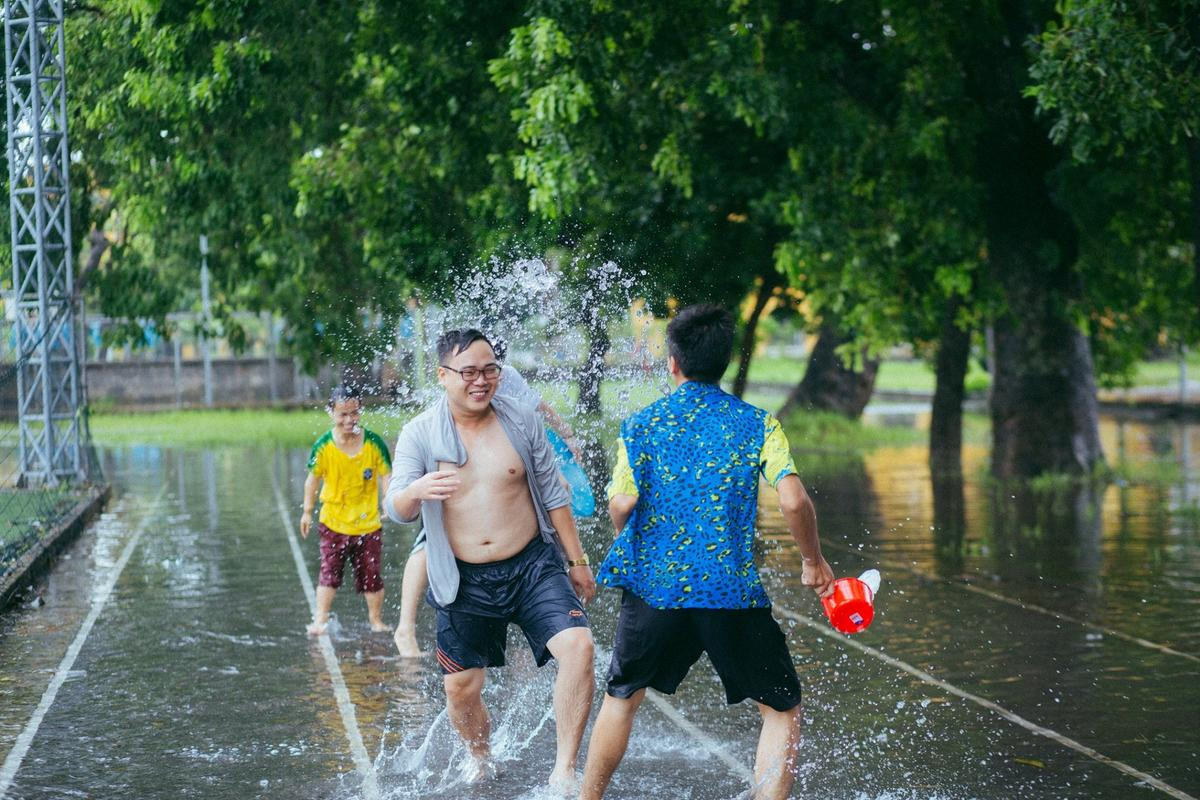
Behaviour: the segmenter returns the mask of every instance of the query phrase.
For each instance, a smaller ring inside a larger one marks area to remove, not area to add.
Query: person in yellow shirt
[[[318,487],[322,504],[318,521],[321,558],[314,619],[307,627],[308,634],[315,636],[326,632],[331,605],[342,580],[343,568],[348,559],[353,565],[356,591],[365,596],[371,630],[377,632],[390,631],[381,618],[384,596],[381,568],[382,540],[379,487],[385,487],[392,467],[388,447],[379,435],[359,425],[362,403],[358,389],[341,384],[332,391],[327,408],[332,421],[331,429],[319,438],[312,448],[308,462],[309,474],[305,481],[303,512],[300,522],[301,536],[308,538]]]

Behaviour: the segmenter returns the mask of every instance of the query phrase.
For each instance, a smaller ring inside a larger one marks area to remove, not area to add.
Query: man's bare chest
[[[521,457],[499,425],[495,424],[481,432],[460,434],[468,455],[467,463],[459,467],[439,464],[439,468],[457,469],[463,488],[469,490],[475,487],[486,487],[497,489],[524,487],[526,483],[526,473]]]

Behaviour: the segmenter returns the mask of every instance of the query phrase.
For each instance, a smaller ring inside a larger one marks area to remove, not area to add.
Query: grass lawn
[[[1133,381],[1133,386],[1158,387],[1179,386],[1179,364],[1177,359],[1169,360],[1149,362],[1141,362],[1137,366]],[[1200,350],[1188,352],[1187,361],[1187,371],[1189,380],[1200,379]]]
[[[920,360],[907,361],[887,361],[882,364],[876,382],[876,390],[908,391],[932,393],[935,386],[935,376],[931,366]],[[756,358],[751,362],[749,381],[776,384],[795,384],[803,377],[807,364],[806,360],[763,356]],[[990,381],[988,374],[981,369],[976,362],[972,361],[966,379],[967,391],[983,391]],[[735,363],[725,375],[730,382],[737,372]]]
[[[96,414],[91,417],[91,428],[94,441],[99,445],[157,444],[181,447],[200,447],[250,445],[282,445],[290,447],[307,447],[330,428],[330,419],[323,410],[304,410],[245,409],[241,410],[198,410],[113,414]],[[363,417],[363,424],[391,442],[410,415],[368,408]]]
[[[329,417],[321,410],[248,409],[244,410],[196,410],[92,415],[90,425],[96,445],[118,446],[141,444],[199,448],[256,445],[306,448],[329,428]],[[798,414],[786,424],[792,441],[819,443],[820,448],[860,451],[876,446],[924,441],[925,434],[861,424],[833,414]],[[659,383],[640,381],[607,382],[602,388],[603,418],[586,421],[576,420],[576,427],[608,445],[615,442],[621,418],[663,396]],[[392,443],[412,412],[367,408],[363,424]],[[536,385],[540,393],[564,415],[572,416],[575,386]],[[783,397],[751,395],[747,400],[774,412]]]
[[[935,386],[935,375],[931,366],[920,360],[906,361],[886,361],[881,365],[875,386],[876,390],[907,391],[933,393]],[[761,356],[751,362],[750,381],[774,384],[795,384],[802,378],[807,365],[807,360]],[[1178,384],[1179,376],[1178,360],[1139,362],[1131,379],[1133,386],[1150,387],[1170,387]],[[990,375],[981,369],[977,361],[971,360],[965,381],[967,392],[984,392],[990,383]],[[1200,350],[1188,353],[1188,377],[1193,380],[1200,379]],[[730,382],[736,374],[736,364],[732,364],[725,378]]]

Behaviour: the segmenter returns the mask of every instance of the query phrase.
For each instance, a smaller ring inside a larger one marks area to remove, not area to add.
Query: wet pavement
[[[798,558],[769,503],[763,504],[764,570],[804,684],[806,722],[798,796],[817,798],[1187,797],[1200,795],[1200,447],[1200,426],[1104,423],[1109,460],[1147,466],[1147,476],[1095,489],[1009,497],[980,478],[987,454],[968,447],[962,484],[931,487],[922,448],[884,448],[860,459],[804,454],[804,476],[817,504],[827,556],[842,575],[877,566],[885,577],[873,626],[848,638],[829,629],[812,594],[798,586]],[[42,589],[43,604],[0,617],[0,789],[21,800],[79,797],[538,798],[553,762],[552,667],[537,671],[515,630],[509,640],[510,666],[488,676],[500,775],[482,786],[466,787],[458,770],[464,755],[442,712],[444,700],[434,660],[398,660],[388,635],[370,634],[362,601],[346,585],[337,595],[330,650],[303,634],[310,610],[292,549],[306,453],[271,449],[173,450],[146,446],[106,450],[101,458],[117,493],[108,510],[63,558]],[[712,668],[702,659],[678,694],[645,703],[609,797],[726,800],[743,792],[757,732],[757,713],[745,704],[726,709]],[[390,525],[384,534],[388,621],[395,621],[400,573],[414,529]],[[590,611],[601,651],[610,643],[617,596],[603,591]],[[297,542],[310,582],[316,573],[316,541]],[[592,524],[583,533],[596,556],[612,531]],[[421,614],[420,641],[432,645],[432,613]]]

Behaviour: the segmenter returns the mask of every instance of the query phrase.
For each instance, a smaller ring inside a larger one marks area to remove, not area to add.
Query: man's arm
[[[781,510],[788,528],[801,553],[803,560],[801,583],[824,597],[832,591],[833,571],[823,557],[819,540],[815,508],[800,478],[793,473],[783,477],[776,486],[779,496]]]
[[[390,479],[384,505],[385,510],[394,521],[402,523],[412,522],[420,514],[421,504],[423,500],[443,501],[452,496],[461,483],[456,470],[446,470],[427,473],[405,485],[401,476],[397,473]]]
[[[621,531],[627,523],[637,504],[638,496],[618,493],[611,496],[609,502],[609,514],[615,531]]]
[[[426,473],[421,449],[415,433],[406,425],[399,436],[392,460],[392,473],[387,485],[383,506],[386,513],[394,521],[400,523],[412,522],[419,516],[423,500],[444,500],[449,498],[461,483],[456,471],[438,471]]]
[[[548,511],[552,525],[555,529],[568,562],[587,559],[580,540],[574,518],[568,506],[561,506]],[[589,564],[579,564],[568,568],[568,575],[576,592],[584,603],[590,602],[596,591],[595,580]]]
[[[557,413],[549,404],[542,400],[538,406],[538,410],[550,428],[562,438],[570,451],[577,461],[581,461],[582,457],[579,443],[572,426]]]
[[[616,455],[612,474],[607,491],[609,502],[609,514],[614,527],[614,532],[620,532],[628,522],[637,504],[638,498],[638,489],[623,438],[618,438]]]
[[[532,408],[526,408],[522,410],[523,416],[522,425],[527,437],[530,463],[533,471],[532,479],[538,487],[542,504],[547,511],[563,506],[569,506],[571,502],[571,495],[559,470],[553,448],[550,443],[540,417]]]

